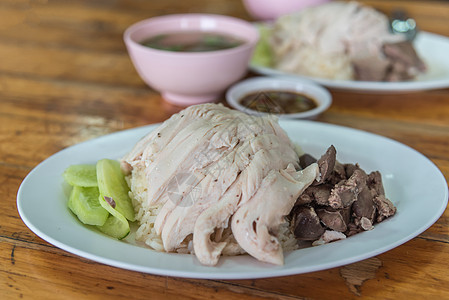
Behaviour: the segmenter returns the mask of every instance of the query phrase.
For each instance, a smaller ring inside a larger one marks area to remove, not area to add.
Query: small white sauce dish
[[[241,100],[247,95],[259,92],[272,91],[295,92],[310,97],[316,101],[317,107],[304,112],[284,114],[277,114],[280,119],[313,119],[329,108],[332,102],[332,97],[328,90],[310,81],[294,79],[286,77],[255,77],[240,82],[229,88],[226,94],[227,103],[233,108],[251,115],[263,115],[268,113],[254,110],[241,104]]]

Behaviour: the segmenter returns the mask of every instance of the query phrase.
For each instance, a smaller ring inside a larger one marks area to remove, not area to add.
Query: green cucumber
[[[108,218],[105,223],[101,226],[96,226],[100,231],[112,237],[119,239],[123,239],[128,235],[130,231],[130,227],[127,219],[102,197],[99,197],[99,202],[103,208],[107,210],[110,214]]]
[[[81,164],[79,165],[71,165],[64,171],[63,176],[67,183],[73,186],[92,187],[97,187],[98,185],[96,175],[96,165]]]
[[[82,223],[90,225],[103,225],[106,221],[110,213],[100,205],[99,199],[99,191],[97,187],[86,187],[74,186],[69,197],[68,206],[70,209],[78,218]]]
[[[266,25],[260,24],[255,25],[259,29],[260,38],[254,50],[253,55],[251,59],[251,64],[259,66],[270,67],[273,63],[273,51],[270,44],[270,37],[272,34],[272,29]]]
[[[105,197],[109,197],[113,199],[115,203],[115,210],[117,211],[127,219],[131,221],[135,221],[135,215],[131,200],[128,194],[129,192],[129,188],[121,171],[120,164],[118,161],[109,159],[102,159],[97,162],[96,167],[96,173],[101,200]]]

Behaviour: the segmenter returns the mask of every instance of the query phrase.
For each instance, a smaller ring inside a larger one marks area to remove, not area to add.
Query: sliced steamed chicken
[[[215,104],[205,104],[190,107],[173,116],[136,144],[132,151],[122,159],[123,170],[131,174],[131,190],[135,200],[146,211],[158,206],[159,211],[154,222],[154,230],[162,240],[164,251],[176,251],[190,237],[193,241],[193,252],[204,265],[215,265],[226,248],[229,253],[241,253],[242,249],[259,260],[275,264],[283,264],[282,247],[276,236],[280,225],[285,222],[284,217],[289,213],[298,197],[314,180],[318,175],[318,166],[314,164],[303,170],[299,170],[298,157],[294,146],[284,131],[278,124],[275,117],[255,117]],[[220,233],[231,226],[233,238],[219,239]]]

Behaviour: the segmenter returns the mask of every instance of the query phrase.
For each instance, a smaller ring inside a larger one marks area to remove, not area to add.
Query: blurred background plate
[[[420,76],[416,79],[411,81],[391,82],[358,81],[342,80],[335,80],[303,76],[284,72],[271,68],[258,65],[251,62],[249,67],[253,72],[264,75],[277,76],[286,76],[303,79],[311,80],[326,87],[331,88],[356,91],[361,92],[376,92],[381,93],[386,92],[390,93],[395,92],[406,92],[435,89],[445,88],[449,87],[449,38],[444,36],[426,32],[419,32],[414,41],[414,46],[418,54],[428,66],[428,72]]]

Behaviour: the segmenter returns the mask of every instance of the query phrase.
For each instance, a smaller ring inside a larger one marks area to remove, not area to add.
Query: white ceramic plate
[[[194,255],[161,253],[133,244],[133,234],[124,241],[120,241],[107,237],[94,229],[82,225],[67,208],[67,192],[64,188],[62,174],[65,168],[72,164],[93,163],[102,158],[118,158],[125,154],[140,138],[153,129],[155,125],[128,130],[108,135],[73,146],[59,152],[42,162],[25,178],[18,191],[17,204],[20,215],[25,224],[36,234],[53,245],[72,253],[88,259],[116,267],[148,273],[181,277],[220,279],[237,279],[282,276],[322,270],[355,262],[377,255],[402,244],[424,231],[438,219],[446,208],[448,197],[447,184],[444,177],[435,165],[421,154],[402,144],[380,136],[348,128],[308,121],[285,120],[280,123],[293,140],[301,145],[306,152],[320,156],[330,144],[334,144],[338,152],[337,157],[341,162],[358,162],[366,171],[381,170],[387,195],[397,207],[398,211],[395,216],[375,226],[372,231],[364,232],[344,240],[321,246],[285,253],[285,266],[277,266],[261,263],[248,256],[226,257],[221,259],[217,267],[207,267],[200,265]]]
[[[284,72],[271,68],[251,64],[250,69],[255,72],[260,74],[274,76],[285,76],[297,78],[313,80],[317,83],[330,88],[359,91],[374,92],[407,92],[423,90],[445,88],[449,87],[449,38],[444,36],[426,32],[420,32],[417,36],[414,42],[414,46],[419,56],[421,57],[428,67],[427,73],[420,76],[416,79],[412,81],[392,82],[349,81],[347,80],[335,80],[312,77],[302,76]]]

